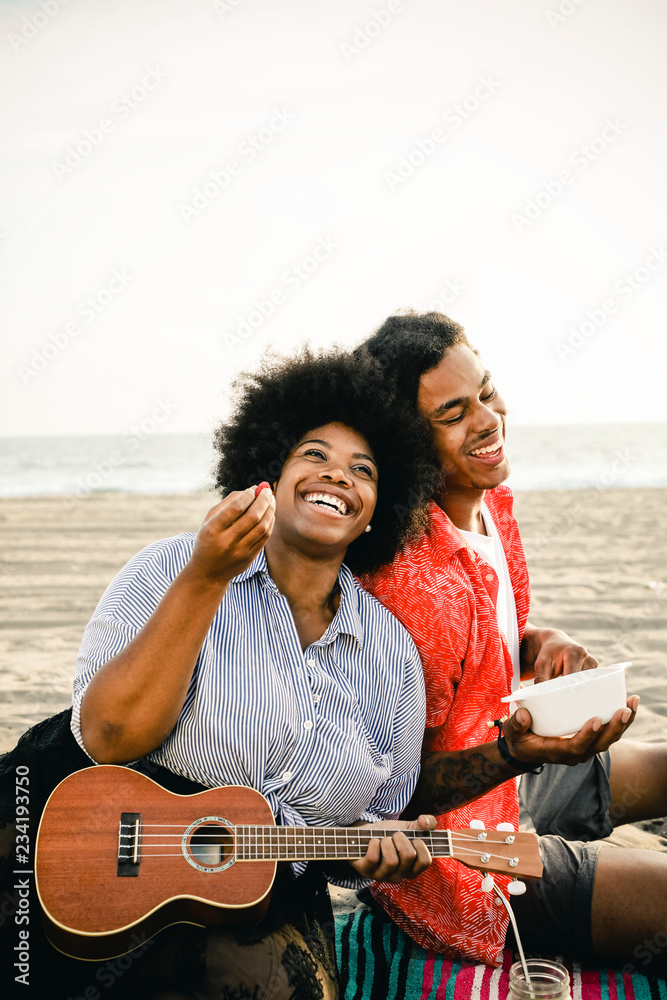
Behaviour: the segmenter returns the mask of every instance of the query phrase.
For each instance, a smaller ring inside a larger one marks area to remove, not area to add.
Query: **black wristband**
[[[503,720],[494,720],[494,726],[498,728],[498,735],[497,744],[500,755],[507,764],[525,773],[540,774],[543,770],[545,765],[543,764],[532,770],[528,764],[513,757],[507,745],[503,730]]]

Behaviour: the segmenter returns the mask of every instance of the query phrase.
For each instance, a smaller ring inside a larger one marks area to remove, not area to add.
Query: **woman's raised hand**
[[[129,644],[97,671],[87,688],[81,710],[82,737],[89,754],[100,763],[121,763],[144,756],[163,742],[175,726],[186,698],[195,663],[229,581],[249,565],[268,539],[274,523],[275,502],[270,489],[264,489],[256,499],[254,487],[241,492],[232,493],[209,511],[198,533],[190,560],[174,580],[144,626]]]
[[[246,569],[266,543],[272,531],[275,517],[275,499],[270,489],[262,489],[256,498],[254,486],[242,491],[234,491],[209,511],[198,533],[189,563],[189,568],[208,581],[225,585],[234,577]]]

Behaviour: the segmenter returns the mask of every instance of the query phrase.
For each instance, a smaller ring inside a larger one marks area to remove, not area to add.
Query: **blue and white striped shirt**
[[[410,800],[418,775],[425,714],[423,675],[418,653],[407,631],[382,605],[362,589],[346,566],[340,567],[340,606],[323,636],[303,652],[287,600],[269,575],[263,551],[248,568],[231,581],[201,648],[181,714],[171,734],[149,757],[167,769],[210,787],[225,784],[247,784],[263,793],[283,825],[348,825],[356,820],[375,821],[397,817]],[[85,631],[77,662],[72,729],[81,747],[80,708],[85,689],[96,670],[124,648],[147,621],[173,580],[191,557],[195,535],[187,533],[151,544],[130,561],[109,586]]]

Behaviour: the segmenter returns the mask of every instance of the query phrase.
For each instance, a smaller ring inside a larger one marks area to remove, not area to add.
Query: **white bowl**
[[[520,689],[501,699],[502,703],[514,702],[530,711],[532,719],[531,730],[541,736],[563,736],[578,732],[589,719],[599,716],[603,724],[608,723],[616,711],[626,706],[625,668],[631,666],[630,661],[561,676],[544,682]]]

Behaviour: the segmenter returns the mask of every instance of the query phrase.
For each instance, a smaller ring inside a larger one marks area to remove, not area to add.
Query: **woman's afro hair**
[[[241,374],[234,383],[235,405],[232,416],[215,430],[214,441],[219,457],[215,471],[215,486],[224,495],[233,490],[242,490],[261,481],[276,482],[291,451],[308,432],[333,422],[347,425],[367,439],[378,465],[378,497],[370,533],[364,533],[349,546],[344,562],[358,575],[390,562],[405,541],[425,528],[425,506],[440,486],[441,476],[437,455],[424,424],[408,401],[399,401],[385,386],[377,362],[361,349],[352,354],[337,348],[319,354],[304,346],[296,356],[287,358],[266,354],[257,371]]]

